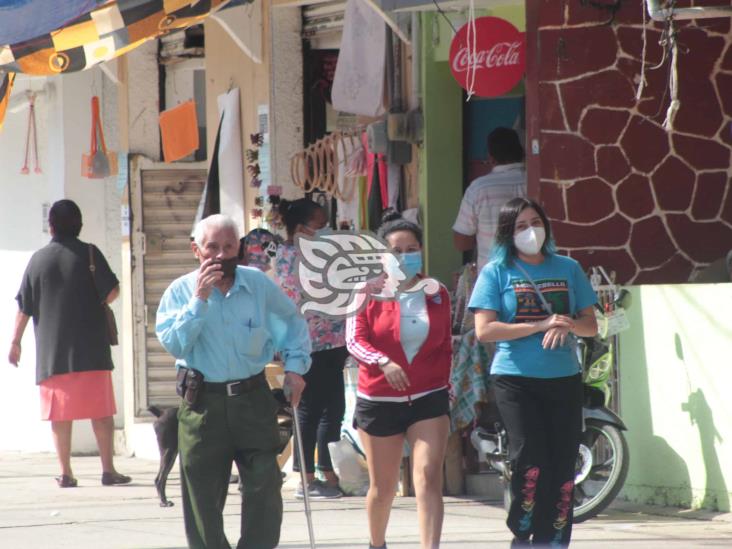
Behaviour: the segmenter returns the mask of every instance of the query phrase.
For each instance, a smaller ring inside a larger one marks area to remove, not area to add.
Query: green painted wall
[[[621,414],[629,429],[627,435],[631,453],[631,467],[623,493],[627,499],[642,503],[729,511],[732,494],[732,325],[729,318],[732,307],[732,284],[704,285],[660,285],[633,287],[634,301],[628,312],[633,329],[621,334],[619,361]]]
[[[425,13],[422,17],[421,33],[422,53],[422,105],[424,116],[424,139],[420,152],[419,201],[425,232],[425,263],[427,273],[449,286],[451,282],[451,274],[461,266],[461,256],[452,243],[452,226],[457,215],[462,194],[463,162],[462,90],[452,76],[448,61],[435,61],[435,48],[445,41],[449,44],[453,34],[449,31],[445,32],[434,21],[435,14]]]
[[[449,64],[449,50],[453,35],[452,29],[444,17],[435,12],[421,14],[421,66],[422,102],[425,124],[424,140],[420,152],[419,202],[425,230],[425,261],[427,273],[451,286],[451,276],[461,265],[461,254],[454,249],[452,239],[452,226],[456,218],[462,196],[463,168],[463,91],[451,75]],[[476,16],[489,15],[507,19],[521,31],[525,30],[525,11],[523,5],[507,5],[477,11]],[[456,30],[466,22],[465,13],[449,13],[449,17]],[[524,95],[522,83],[508,95]]]

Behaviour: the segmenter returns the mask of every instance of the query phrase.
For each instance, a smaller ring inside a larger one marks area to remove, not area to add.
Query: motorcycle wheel
[[[583,433],[576,466],[575,489],[574,522],[579,523],[598,515],[612,502],[622,488],[628,473],[630,456],[627,443],[623,434],[617,427],[609,424],[588,419]]]

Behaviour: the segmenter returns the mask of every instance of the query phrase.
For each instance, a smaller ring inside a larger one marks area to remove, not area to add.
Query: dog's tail
[[[159,408],[155,406],[152,405],[148,407],[148,411],[158,418],[163,414],[163,411]]]

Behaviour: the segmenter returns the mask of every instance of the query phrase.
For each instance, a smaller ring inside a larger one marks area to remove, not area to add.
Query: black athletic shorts
[[[410,402],[385,402],[368,400],[358,397],[353,422],[354,427],[362,430],[372,436],[390,436],[405,433],[410,426],[419,421],[438,417],[449,414],[449,396],[447,388],[428,394]]]

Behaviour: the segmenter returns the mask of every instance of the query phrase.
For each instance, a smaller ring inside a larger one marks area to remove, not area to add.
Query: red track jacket
[[[346,340],[348,351],[359,363],[358,391],[372,397],[404,397],[448,386],[452,357],[451,322],[451,310],[449,294],[445,288],[441,286],[440,293],[434,296],[426,296],[426,303],[430,326],[427,338],[411,363],[408,363],[400,340],[400,305],[398,300],[381,301],[372,299],[360,313],[347,321]],[[378,366],[378,360],[385,356],[402,367],[409,378],[410,386],[407,393],[392,388]]]

